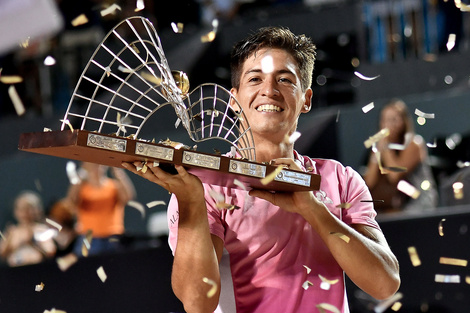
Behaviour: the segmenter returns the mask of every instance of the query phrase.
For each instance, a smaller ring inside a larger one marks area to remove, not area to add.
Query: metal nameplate
[[[254,177],[263,178],[266,176],[266,166],[258,164],[254,164],[246,162],[234,160],[230,160],[229,167],[229,172],[241,174]]]
[[[216,156],[212,156],[198,153],[186,151],[184,151],[183,154],[182,163],[185,164],[197,166],[207,168],[219,170],[220,168],[220,157]]]
[[[173,161],[174,153],[174,149],[142,143],[137,143],[136,145],[135,154],[154,158],[159,159],[161,159],[169,161]]]
[[[283,170],[273,179],[276,181],[284,182],[308,187],[310,186],[311,176],[308,174],[301,173],[290,171]]]
[[[88,134],[87,142],[87,146],[114,151],[122,152],[126,152],[127,140],[118,138],[108,137],[89,133],[91,134]]]

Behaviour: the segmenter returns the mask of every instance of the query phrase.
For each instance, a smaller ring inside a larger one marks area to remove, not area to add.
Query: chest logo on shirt
[[[321,190],[315,192],[315,196],[317,199],[319,201],[325,204],[333,204],[333,202],[328,196],[327,198],[326,192],[325,192]]]

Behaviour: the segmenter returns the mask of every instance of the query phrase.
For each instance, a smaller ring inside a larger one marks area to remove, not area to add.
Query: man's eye
[[[250,82],[258,82],[260,79],[257,77],[253,77],[248,80]]]
[[[283,77],[279,79],[280,82],[287,83],[292,83],[292,81],[290,79]]]

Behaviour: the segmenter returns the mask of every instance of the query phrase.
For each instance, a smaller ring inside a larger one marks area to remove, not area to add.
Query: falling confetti
[[[25,113],[25,109],[22,101],[17,92],[15,87],[12,84],[8,89],[8,93],[12,102],[16,112],[19,117]]]
[[[274,69],[273,58],[271,55],[267,55],[263,57],[261,61],[261,69],[263,73],[267,74],[272,73]]]
[[[362,74],[356,71],[353,73],[358,77],[363,80],[370,81],[374,80],[380,77],[380,75],[375,76],[373,77],[369,77],[365,76]]]
[[[213,31],[211,31],[205,35],[201,36],[201,42],[205,43],[207,42],[211,42],[215,39],[216,35],[217,34]]]
[[[387,299],[378,303],[374,308],[374,312],[377,313],[381,313],[385,311],[394,303],[403,298],[403,294],[399,292]]]
[[[209,298],[213,297],[216,293],[218,289],[217,285],[215,281],[206,277],[203,277],[203,282],[210,285],[211,287],[209,291],[207,293],[207,297]]]
[[[439,262],[441,264],[459,266],[466,267],[468,263],[468,261],[463,259],[450,258],[446,257],[440,257]]]
[[[454,48],[456,39],[456,35],[454,34],[449,34],[448,39],[446,45],[448,51],[452,50]]]
[[[115,14],[117,10],[121,11],[122,10],[120,6],[115,3],[104,9],[100,11],[101,16],[106,16],[110,14]]]
[[[0,237],[3,239],[1,240],[6,240],[5,237],[1,231],[0,232]]]
[[[470,284],[470,276],[466,276],[465,278],[465,282],[468,284]]]
[[[146,205],[148,208],[152,208],[159,205],[166,205],[166,202],[161,200],[155,200],[157,201],[152,201],[147,203]]]
[[[454,198],[458,200],[460,199],[463,199],[464,195],[463,188],[464,186],[462,182],[456,182],[452,184],[452,188],[453,186]]]
[[[137,201],[131,200],[127,202],[127,205],[134,208],[140,212],[142,216],[142,218],[145,218],[145,209],[144,205]]]
[[[339,280],[338,279],[332,280],[330,280],[326,278],[321,275],[318,275],[321,280],[320,288],[324,290],[329,290],[331,286],[332,285],[337,284]]]
[[[415,114],[420,117],[422,117],[428,119],[433,119],[435,118],[435,114],[433,113],[425,113],[419,110],[420,109],[415,109]]]
[[[68,126],[71,131],[73,132],[74,130],[72,125],[68,119],[63,120],[62,118],[60,121]]]
[[[330,234],[336,236],[341,239],[347,243],[349,243],[350,239],[350,237],[339,232],[330,232]]]
[[[284,141],[287,144],[293,144],[300,138],[301,134],[300,132],[296,131],[293,133],[289,136],[288,137],[286,133],[286,137]]]
[[[395,311],[395,312],[399,310],[400,310],[401,306],[402,308],[402,303],[400,302],[396,302],[391,306],[391,310]]]
[[[364,143],[364,144],[367,149],[371,147],[372,147],[373,144],[386,137],[389,136],[390,132],[388,128],[383,128],[385,129],[382,129],[371,137],[368,138]]]
[[[44,60],[44,62],[43,62],[45,66],[52,66],[56,64],[56,60],[51,56],[47,56]]]
[[[444,229],[443,224],[446,220],[444,217],[439,223],[438,228],[438,232],[441,237],[444,236]]]
[[[5,84],[17,84],[23,82],[23,78],[21,76],[13,75],[9,76],[5,75],[1,75],[3,76],[0,76],[0,82],[4,83]]]
[[[136,5],[135,13],[136,12],[140,11],[144,9],[145,9],[145,5],[144,0],[137,0]]]
[[[50,310],[46,310],[42,313],[67,313],[66,311],[60,310],[53,308]]]
[[[58,223],[53,220],[52,220],[48,218],[45,219],[45,220],[47,224],[48,224],[54,227],[60,232],[62,230],[62,226]]]
[[[420,193],[420,191],[412,185],[409,183],[403,180],[400,180],[397,185],[397,189],[410,197],[414,199],[416,199],[419,197]]]
[[[35,286],[35,291],[38,292],[42,292],[40,291],[44,290],[45,285],[44,284],[42,281],[41,283]]]
[[[76,27],[84,24],[88,23],[88,19],[85,14],[82,14],[78,16],[71,21],[72,26]]]
[[[234,179],[233,183],[241,189],[244,190],[246,190],[246,186],[240,181],[238,179]]]
[[[279,165],[276,169],[267,176],[263,178],[260,180],[263,185],[266,185],[273,181],[276,176],[283,170],[283,165]]]
[[[97,272],[96,270],[98,276],[103,283],[107,280],[107,276],[102,266],[100,266],[97,270]]]
[[[74,264],[78,261],[78,257],[74,254],[76,253],[70,253],[62,257],[57,258],[56,261],[58,266],[60,270],[64,272]]]
[[[374,102],[370,102],[370,103],[366,105],[363,107],[362,108],[363,113],[367,113],[373,109],[374,107]]]
[[[86,257],[88,256],[90,248],[92,243],[93,235],[91,230],[88,230],[84,238],[83,239],[81,250],[83,256]]]
[[[82,182],[77,172],[76,164],[72,161],[68,161],[66,164],[66,173],[69,180],[70,184],[75,185],[76,185]]]
[[[176,23],[172,22],[171,25],[172,28],[175,33],[181,33],[183,32],[184,24],[182,23]]]
[[[340,310],[333,305],[331,304],[325,303],[321,303],[315,306],[319,309],[320,313],[326,313],[326,311],[329,311],[335,313],[340,313]]]
[[[336,208],[341,208],[348,209],[352,206],[351,205],[350,203],[342,203],[338,205],[337,204]]]
[[[409,248],[408,246],[408,251],[412,265],[415,267],[419,266],[421,265],[421,261],[418,254],[416,249],[414,246],[410,246]]]
[[[303,266],[306,270],[308,275],[309,273],[310,275],[311,270],[308,266],[304,265]]]
[[[311,286],[313,286],[313,282],[312,284],[311,282],[307,280],[302,284],[302,288],[306,290]]]
[[[435,274],[435,282],[442,283],[460,283],[460,275],[449,275],[439,274]]]

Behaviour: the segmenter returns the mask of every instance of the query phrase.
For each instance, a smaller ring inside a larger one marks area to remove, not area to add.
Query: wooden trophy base
[[[177,149],[171,146],[132,139],[82,130],[57,131],[26,133],[21,134],[19,142],[19,150],[70,159],[106,165],[120,168],[123,162],[158,162],[160,167],[169,172],[175,171],[173,165],[182,165],[191,173],[199,177],[202,182],[232,188],[242,188],[233,182],[236,178],[248,189],[260,189],[283,192],[319,190],[321,175],[284,169],[280,172],[269,183],[265,185],[260,181],[275,171],[278,167],[270,165],[240,159],[194,151],[189,149]]]

